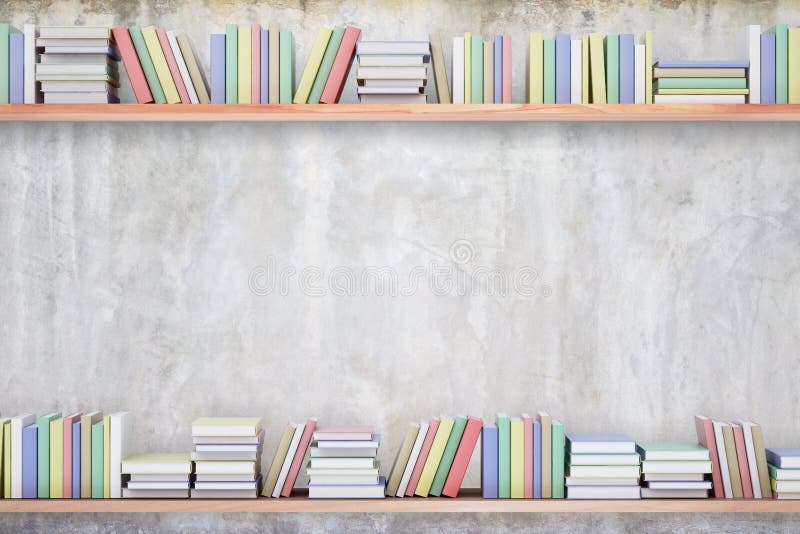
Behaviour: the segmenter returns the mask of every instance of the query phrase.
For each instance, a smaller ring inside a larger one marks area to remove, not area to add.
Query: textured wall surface
[[[380,456],[387,471],[409,421],[440,413],[551,412],[572,431],[620,431],[642,440],[694,440],[693,413],[761,421],[769,446],[800,444],[797,374],[800,313],[800,129],[797,125],[563,124],[130,124],[5,124],[0,131],[0,391],[0,413],[130,409],[134,414],[135,448],[140,451],[180,451],[190,449],[190,420],[201,415],[260,415],[268,428],[265,456],[271,458],[282,425],[316,414],[322,423],[373,423],[384,436]],[[0,5],[0,21],[71,24],[152,23],[187,31],[207,66],[207,35],[229,22],[277,21],[296,32],[300,66],[319,24],[357,23],[368,39],[425,37],[428,32],[510,32],[516,44],[514,97],[523,99],[524,33],[531,30],[655,31],[656,58],[732,58],[735,29],[747,23],[800,22],[800,2],[523,2],[159,2],[11,0]],[[233,527],[282,530],[581,529],[790,531],[800,527],[800,516],[425,515],[174,515],[153,516],[3,516],[0,530],[222,530]],[[479,484],[476,457],[466,483]]]

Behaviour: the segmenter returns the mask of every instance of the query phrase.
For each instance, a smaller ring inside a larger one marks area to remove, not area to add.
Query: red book
[[[166,32],[163,28],[157,28],[156,31],[160,44],[166,58],[167,63],[181,100],[181,103],[186,104],[190,104],[191,103],[189,95],[184,83],[173,52],[168,39]]]
[[[260,24],[253,24],[251,31],[251,42],[252,46],[251,57],[251,103],[260,103],[261,85],[261,32],[262,28]]]
[[[439,418],[433,417],[430,421],[429,428],[424,440],[422,446],[407,487],[405,495],[411,498],[414,494],[429,453],[440,422]]]
[[[510,35],[503,35],[502,38],[502,89],[502,104],[511,104],[511,39]]]
[[[322,94],[320,98],[320,103],[329,104],[333,104],[338,103],[345,83],[355,56],[356,43],[360,36],[361,30],[355,27],[347,26],[328,78]]]
[[[442,495],[455,498],[458,494],[470,460],[477,442],[477,440],[481,433],[483,423],[481,419],[470,416],[468,420],[461,439],[455,456],[442,491]]]
[[[139,104],[153,103],[154,99],[148,85],[128,30],[126,26],[120,26],[112,29],[113,36],[119,50],[122,61],[131,83],[136,99]]]
[[[698,443],[709,450],[712,466],[712,490],[714,498],[724,498],[723,482],[721,477],[720,464],[712,420],[702,415],[696,415],[695,421]]]
[[[81,413],[76,413],[63,418],[63,457],[62,461],[63,469],[63,481],[62,485],[63,491],[63,498],[68,499],[73,498],[72,491],[72,484],[73,472],[72,457],[73,423],[80,421]]]
[[[522,417],[524,432],[524,498],[529,499],[533,499],[533,419],[528,415],[523,413]]]
[[[737,455],[744,498],[754,498],[750,473],[746,451],[743,430],[740,424],[731,424],[733,430],[735,446]]]
[[[289,497],[294,486],[300,470],[317,423],[317,418],[310,418],[306,422],[297,450],[293,459],[282,490],[280,495],[284,497]]]

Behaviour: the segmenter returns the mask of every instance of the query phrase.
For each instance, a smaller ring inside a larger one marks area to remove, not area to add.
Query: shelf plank
[[[263,122],[793,122],[800,121],[800,105],[708,104],[672,105],[551,105],[505,104],[472,105],[452,104],[405,104],[261,105],[240,104],[170,105],[108,104],[1,104],[0,109],[0,122]]]

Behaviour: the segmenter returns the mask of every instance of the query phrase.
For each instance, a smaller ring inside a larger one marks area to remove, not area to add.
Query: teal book
[[[788,104],[788,25],[783,24],[779,24],[768,30],[766,33],[775,34],[776,38],[775,57],[775,78],[776,100],[777,104]]]
[[[554,39],[545,39],[543,42],[543,56],[544,84],[544,104],[556,104],[556,51]]]
[[[564,476],[565,454],[565,436],[563,424],[554,420],[551,427],[552,441],[552,498],[557,499],[563,499],[565,495],[565,480]]]
[[[37,420],[38,435],[37,438],[37,494],[38,498],[50,498],[50,422],[58,419],[62,416],[60,412],[56,412],[41,416]]]
[[[483,87],[484,79],[483,68],[484,48],[482,36],[472,35],[471,40],[471,103],[476,104],[483,104]]]
[[[226,24],[225,55],[225,70],[226,104],[234,104],[238,103],[238,24]]]
[[[146,45],[140,26],[130,26],[129,33],[146,80],[154,100],[155,104],[167,104],[166,98],[156,72],[153,62]]]
[[[451,431],[442,456],[433,480],[429,494],[440,497],[444,486],[462,437],[467,422],[467,418],[463,416],[456,416],[454,419],[454,425]]]
[[[104,452],[104,429],[103,420],[92,425],[91,432],[91,498],[103,498],[104,492],[104,468],[103,464]]]
[[[605,54],[607,103],[612,104],[619,104],[619,46],[619,35],[607,35],[605,38]]]
[[[510,476],[510,456],[511,448],[510,417],[505,414],[497,414],[496,419],[496,425],[498,428],[498,498],[510,498],[510,489],[511,485]]]
[[[333,30],[321,62],[308,99],[308,104],[318,104],[326,84],[336,56],[345,32],[345,28],[341,26],[336,26]]]
[[[657,88],[666,89],[747,89],[747,78],[661,78],[656,81]]]
[[[284,104],[291,104],[293,99],[294,93],[295,64],[293,33],[288,31],[280,31],[279,38],[279,103]]]
[[[11,25],[3,22],[0,26],[0,104],[8,104],[10,100],[10,34],[20,32]]]

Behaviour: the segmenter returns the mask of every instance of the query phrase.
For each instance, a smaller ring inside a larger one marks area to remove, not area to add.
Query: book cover
[[[289,423],[284,429],[277,447],[276,451],[264,482],[261,494],[266,497],[272,496],[281,468],[285,460],[290,444],[295,433],[295,426]]]
[[[292,32],[286,31],[280,31],[280,43],[279,48],[280,58],[279,62],[280,68],[280,72],[279,76],[280,82],[280,89],[279,102],[283,104],[290,104],[294,93],[295,61],[294,42]]]
[[[733,428],[730,424],[724,423],[722,427],[723,440],[730,478],[731,488],[733,498],[743,498],[743,489],[735,443]]]
[[[238,88],[238,24],[226,24],[225,41],[225,87],[226,103],[231,104],[237,104],[239,95]]]
[[[308,103],[308,99],[315,79],[319,70],[326,49],[333,31],[329,28],[322,27],[318,30],[307,61],[305,67],[301,76],[293,99],[293,103],[298,104],[303,104]]]
[[[636,44],[634,48],[634,104],[645,104],[646,102],[645,75],[646,77],[645,59],[646,47],[642,44]]]
[[[761,103],[768,104],[776,103],[776,34],[764,34],[760,36],[761,41],[760,46],[761,85]]]
[[[481,36],[476,35],[472,35],[470,40],[471,44],[470,61],[470,85],[471,103],[476,104],[483,103],[483,40]]]
[[[586,104],[590,103],[590,71],[589,62],[590,58],[589,49],[589,35],[581,36],[581,47],[582,51],[581,56],[582,60],[581,69],[581,103]]]
[[[308,447],[317,424],[317,418],[309,418],[306,423],[298,445],[297,450],[291,464],[287,477],[280,495],[287,498],[291,493],[296,481],[299,472],[306,454]],[[291,40],[291,33],[289,36]]]
[[[493,103],[503,103],[503,78],[504,74],[503,51],[503,35],[495,35],[493,41]]]
[[[110,415],[108,416],[103,416],[103,456],[102,460],[103,478],[103,498],[110,498],[111,484],[111,466],[110,455],[111,445],[110,434],[111,428]]]
[[[0,23],[0,104],[8,104],[10,97],[10,83],[9,79],[10,67],[10,36],[19,31],[8,23]]]
[[[582,55],[582,39],[572,39],[570,45],[571,45],[570,56],[570,103],[579,104],[582,100],[582,70],[583,66]]]
[[[489,104],[494,103],[494,72],[495,68],[494,63],[494,49],[493,42],[488,40],[483,43],[483,104]]]
[[[476,446],[478,438],[481,434],[482,428],[482,419],[470,416],[468,419],[448,474],[441,494],[453,498],[457,497],[460,489],[470,461]]]
[[[524,425],[522,419],[514,417],[510,421],[510,497],[515,499],[524,498],[524,482],[525,476],[524,469],[525,465],[524,460]]]
[[[36,24],[25,24],[23,28],[24,38],[24,102],[29,104],[40,103],[42,99],[37,87],[35,76],[35,72],[38,56],[35,42],[37,34]]]
[[[498,498],[498,426],[484,426],[481,435],[481,486],[483,498]]]
[[[511,498],[511,435],[510,416],[501,413],[496,415],[495,423],[498,429],[498,498]]]
[[[425,498],[429,495],[433,480],[442,458],[442,456],[455,423],[454,419],[443,417],[440,420],[438,428],[429,452],[414,494]]]
[[[112,33],[119,49],[121,58],[131,84],[135,96],[139,104],[145,104],[154,102],[152,94],[149,87],[135,48],[127,27],[123,26],[119,26],[112,29]]]
[[[261,52],[262,48],[261,46],[262,28],[260,24],[252,24],[251,29],[251,98],[250,102],[254,104],[261,104]]]
[[[502,77],[502,103],[507,104],[512,103],[512,63],[511,59],[512,55],[511,39],[511,35],[502,35],[502,46],[503,58],[502,62],[503,66]]]
[[[279,26],[276,22],[268,25],[269,37],[269,103],[276,104],[280,102],[280,35]]]
[[[237,29],[237,57],[236,75],[237,77],[237,102],[246,104],[252,103],[252,32],[251,26],[246,25],[240,25]]]
[[[598,33],[593,33],[589,35],[590,75],[590,97],[591,103],[598,104],[603,104],[607,103],[607,94],[605,77],[606,73],[604,43],[604,38],[602,34]]]
[[[270,53],[269,48],[270,44],[269,31],[268,29],[261,29],[260,46],[261,47],[260,54],[260,92],[259,97],[261,105],[269,103],[269,78],[270,74],[269,61]]]
[[[165,97],[168,104],[176,104],[181,102],[175,81],[173,79],[164,51],[162,50],[156,30],[155,26],[149,26],[141,29],[144,40],[149,54],[155,68],[156,73]]]
[[[788,104],[788,26],[784,24],[779,24],[767,30],[767,33],[775,36],[775,91],[777,104]]]
[[[322,94],[320,98],[320,103],[331,104],[338,103],[345,83],[355,56],[355,47],[361,33],[361,29],[351,26],[347,26],[329,76]]]
[[[464,52],[465,48],[463,36],[453,37],[452,62],[452,74],[453,86],[452,103],[457,104],[461,104],[465,103],[465,89],[464,66],[465,68]]]
[[[210,63],[211,67],[210,82],[210,89],[211,93],[210,97],[211,103],[219,104],[223,104],[227,102],[226,93],[227,78],[226,73],[226,34],[212,34],[210,38]]]
[[[800,449],[792,448],[767,448],[765,453],[768,462],[776,467],[784,469],[800,469]]]
[[[8,75],[9,85],[9,103],[14,104],[20,104],[24,103],[24,43],[25,37],[23,33],[12,33],[9,37],[9,71]]]
[[[414,468],[410,477],[406,491],[404,496],[413,496],[416,490],[417,486],[431,449],[440,424],[439,418],[433,417],[429,423],[429,427],[422,445]]]
[[[635,44],[634,35],[630,34],[623,34],[619,36],[619,103],[626,104],[631,104],[635,102]]]
[[[91,498],[104,498],[104,471],[103,467],[104,449],[104,417],[100,421],[92,425],[91,430]]]
[[[110,498],[121,498],[122,478],[121,464],[123,459],[129,456],[130,452],[130,443],[132,436],[132,417],[130,412],[117,412],[109,416],[110,426],[110,449],[109,453],[110,473],[109,477],[110,485],[109,492]]]
[[[571,38],[569,34],[556,34],[555,39],[555,103],[562,104],[569,104],[571,101],[571,95],[572,85],[571,81],[572,73],[572,63]]]
[[[91,486],[92,440],[92,425],[102,420],[102,414],[98,410],[81,416],[81,444],[80,449],[81,455],[80,484],[81,482],[80,493],[80,498],[92,498]]]
[[[407,430],[404,439],[398,452],[391,470],[390,475],[386,485],[386,494],[390,496],[395,496],[410,456],[414,444],[421,426],[417,423],[411,423]]]
[[[763,435],[761,425],[748,422],[752,433],[754,449],[759,478],[759,483],[763,498],[769,498],[770,494],[769,476]]]
[[[619,96],[619,35],[608,35],[604,37],[605,53],[605,63],[606,71],[605,75],[606,91],[606,99],[608,104],[616,104],[620,103]]]
[[[80,420],[81,413],[77,413],[64,417],[62,421],[63,443],[63,450],[62,463],[63,467],[62,492],[62,497],[69,499],[73,498],[72,491],[73,465],[72,461],[73,457],[73,425]]]
[[[544,412],[539,412],[538,419],[541,424],[541,441],[542,445],[541,464],[541,474],[542,498],[552,498],[552,417]]]
[[[156,28],[156,35],[162,51],[164,55],[169,72],[174,83],[179,97],[180,103],[187,104],[191,103],[191,101],[180,71],[175,55],[166,32],[163,28]]]
[[[196,91],[186,62],[174,31],[167,31],[166,36],[169,48],[174,58],[175,64],[177,65],[178,75],[184,87],[188,101],[183,103],[199,104],[199,99]],[[180,86],[179,91],[180,94]]]
[[[73,499],[81,499],[81,452],[81,420],[76,420],[72,426],[72,472],[71,489],[70,494]]]
[[[556,101],[556,66],[555,43],[555,39],[543,39],[543,73],[544,83],[543,87],[544,95],[543,93],[544,104],[554,104]]]
[[[429,492],[430,495],[441,496],[442,492],[464,432],[468,419],[464,416],[455,416],[454,423],[442,454],[441,459],[436,469],[435,474]]]
[[[344,36],[346,29],[342,26],[336,26],[333,29],[328,43],[319,66],[318,72],[314,80],[308,99],[308,104],[318,104],[322,95]]]
[[[407,490],[410,479],[418,460],[421,449],[428,432],[429,426],[428,422],[423,421],[420,424],[418,433],[414,443],[407,463],[402,475],[401,480],[395,495],[397,497],[404,497]]]
[[[472,68],[472,36],[471,32],[466,32],[463,37],[464,47],[464,101],[468,104],[473,102],[472,95],[472,76],[471,72]]]
[[[38,427],[35,423],[24,427],[22,431],[22,498],[31,499],[37,498],[37,487],[38,479],[37,474],[38,452]]]
[[[49,498],[63,498],[63,449],[64,445],[63,434],[63,419],[59,418],[50,421],[50,428],[49,469],[50,473],[49,486],[50,487]]]
[[[533,418],[527,414],[522,414],[523,429],[524,437],[523,451],[524,457],[524,474],[523,478],[524,488],[524,498],[529,499],[533,499],[533,441],[534,437],[533,430]]]
[[[50,424],[61,417],[61,412],[56,412],[41,416],[37,420],[37,438],[38,442],[37,447],[37,475],[38,479],[37,484],[37,494],[38,498],[50,498]]]
[[[443,48],[440,33],[431,33],[429,36],[431,55],[431,59],[436,89],[437,99],[439,103],[451,103],[450,89],[448,83]]]
[[[551,426],[552,448],[552,466],[551,471],[552,475],[551,494],[552,498],[557,499],[564,499],[564,469],[565,437],[563,424],[557,421],[553,421]]]
[[[541,423],[538,421],[534,421],[533,426],[533,499],[542,499],[542,480],[541,476],[542,464],[542,442]]]
[[[754,497],[750,474],[745,441],[742,427],[738,424],[732,424],[731,427],[733,432],[734,442],[743,494],[745,498],[751,499]]]
[[[22,498],[22,477],[23,455],[23,429],[26,427],[36,423],[36,417],[32,414],[25,414],[16,417],[12,417],[10,421],[11,441],[11,463],[5,468],[10,469],[11,475],[11,498]],[[18,35],[22,36],[21,32],[11,35]]]
[[[147,83],[155,104],[165,104],[167,101],[152,59],[143,35],[142,27],[138,26],[131,26],[128,30]]]
[[[11,499],[12,484],[11,461],[11,422],[8,420],[3,423],[3,431],[2,435],[3,441],[2,461],[3,469],[3,479],[2,483],[3,491],[3,498],[7,499]]]
[[[737,41],[738,56],[747,58],[749,62],[749,68],[747,73],[749,94],[747,102],[756,104],[761,103],[761,54],[760,50],[761,38],[761,25],[748,25],[739,33]]]
[[[528,79],[528,102],[532,104],[544,104],[544,42],[542,33],[531,33],[529,37]]]

